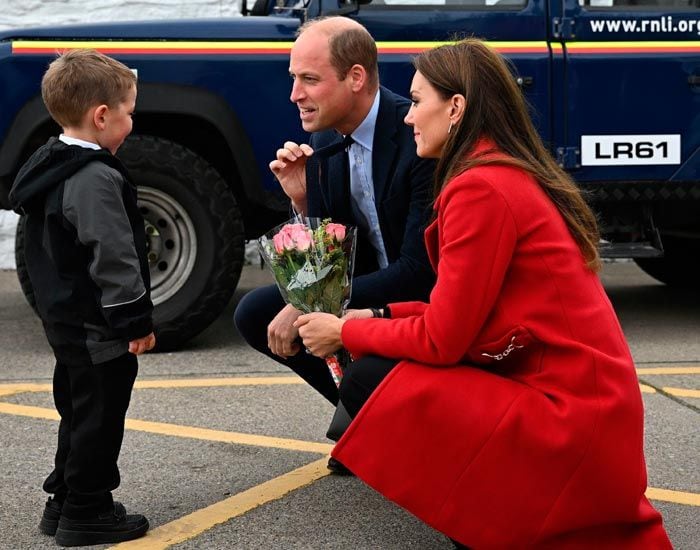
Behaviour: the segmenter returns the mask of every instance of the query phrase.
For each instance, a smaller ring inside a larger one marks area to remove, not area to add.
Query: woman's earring
[[[450,134],[453,127],[453,123],[451,120],[448,128],[447,133]]]

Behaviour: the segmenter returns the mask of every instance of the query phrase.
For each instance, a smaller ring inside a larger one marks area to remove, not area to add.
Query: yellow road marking
[[[311,463],[214,504],[154,529],[141,539],[120,544],[111,548],[118,549],[141,549],[148,550],[165,549],[172,545],[180,543],[193,538],[217,525],[239,516],[261,505],[281,498],[287,494],[320,479],[329,474],[326,464],[327,459],[325,458]]]
[[[14,383],[10,384],[0,384],[0,396],[5,396],[18,393],[35,392],[48,392],[52,391],[52,384],[22,383]]]
[[[328,444],[234,432],[230,432],[210,429],[147,421],[131,419],[127,419],[125,425],[126,429],[162,435],[228,443],[315,453],[328,454],[334,446]],[[0,402],[0,413],[52,420],[60,420],[58,413],[54,410],[45,408]]]
[[[663,390],[667,393],[674,396],[683,397],[700,398],[700,390],[680,388],[664,387]]]
[[[39,407],[0,402],[0,413],[36,418],[52,420],[60,420],[60,416],[56,410]]]
[[[641,393],[656,393],[656,389],[650,386],[643,384],[640,383],[639,385]]]
[[[700,367],[641,367],[636,369],[637,375],[664,375],[687,374],[700,374]]]
[[[304,380],[297,376],[279,376],[275,377],[241,377],[189,379],[145,380],[136,381],[134,388],[140,389],[207,387],[219,387],[261,385],[298,385],[305,384]],[[26,392],[52,392],[52,383],[12,383],[10,384],[0,384],[0,396]]]
[[[647,498],[654,500],[662,501],[693,506],[700,506],[700,494],[694,493],[648,487],[646,493]]]
[[[328,444],[250,434],[223,431],[140,420],[127,419],[125,427],[132,430],[164,435],[212,441],[282,449],[327,454],[332,450],[333,446]]]
[[[135,383],[135,389],[170,388],[236,386],[259,385],[296,385],[307,384],[304,380],[297,376],[281,376],[279,377],[254,377],[248,378],[244,377],[228,378],[183,379],[161,380],[140,380]]]

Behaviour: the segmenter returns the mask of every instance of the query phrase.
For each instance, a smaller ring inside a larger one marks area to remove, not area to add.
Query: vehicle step
[[[650,258],[663,256],[663,250],[647,242],[615,243],[605,242],[601,242],[599,249],[602,258]]]

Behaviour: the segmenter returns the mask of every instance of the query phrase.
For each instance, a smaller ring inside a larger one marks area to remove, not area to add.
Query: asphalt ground
[[[123,482],[114,495],[130,510],[148,515],[152,528],[146,537],[118,548],[193,548],[396,549],[452,549],[450,541],[352,477],[329,476],[325,465],[332,443],[324,435],[333,411],[327,402],[288,371],[246,347],[231,324],[232,310],[245,291],[271,280],[259,267],[247,266],[233,301],[218,321],[178,353],[150,354],[140,358],[140,371],[130,407],[120,465]],[[680,292],[655,282],[629,262],[605,265],[603,281],[620,317],[636,362],[646,410],[646,453],[649,475],[649,497],[662,514],[675,549],[700,549],[700,291]],[[40,534],[36,527],[46,498],[39,487],[51,468],[58,424],[50,391],[53,360],[38,320],[25,302],[13,271],[0,271],[0,549],[35,549],[56,547],[53,539]]]

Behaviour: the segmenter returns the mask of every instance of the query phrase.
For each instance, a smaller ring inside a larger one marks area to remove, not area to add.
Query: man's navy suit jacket
[[[434,168],[434,161],[417,158],[413,129],[402,122],[410,106],[410,101],[381,86],[379,107],[374,136],[372,156],[372,174],[378,218],[389,264],[386,269],[378,269],[375,250],[359,228],[355,272],[353,281],[351,307],[359,308],[382,305],[393,302],[418,300],[427,301],[435,276],[428,260],[422,233],[430,217]],[[326,159],[311,157],[307,163],[307,212],[310,217],[331,218],[334,222],[358,225],[352,210],[345,158],[343,154],[337,154]],[[335,129],[311,134],[310,145],[315,150],[329,146],[343,139]]]

